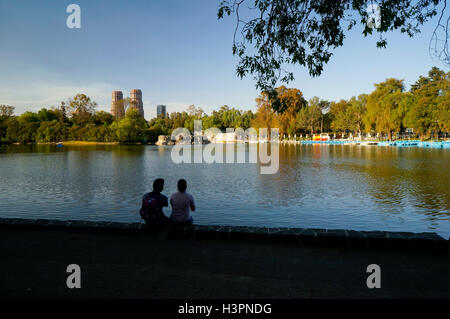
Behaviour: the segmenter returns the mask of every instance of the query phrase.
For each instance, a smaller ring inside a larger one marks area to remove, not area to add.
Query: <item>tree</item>
[[[47,110],[46,108],[42,108],[42,109],[38,111],[37,116],[38,121],[41,122],[50,122],[57,119],[57,114],[52,110]]]
[[[344,132],[348,130],[350,126],[349,114],[348,110],[350,106],[348,102],[349,101],[347,101],[343,99],[338,102],[332,102],[330,106],[330,112],[332,115],[332,119],[331,128],[335,131],[340,132]]]
[[[114,120],[114,119],[113,115],[107,112],[103,111],[99,111],[98,113],[97,111],[93,117],[93,120],[96,125],[107,126],[111,125],[111,124]]]
[[[320,114],[320,129],[321,133],[323,132],[324,112],[326,112],[330,107],[330,102],[329,102],[325,100],[320,100],[318,96],[317,98],[316,96],[312,98],[311,98],[309,102],[310,104],[315,106],[315,107],[320,109],[321,113]]]
[[[364,116],[366,112],[367,94],[362,94],[357,97],[352,97],[349,102],[349,106],[347,110],[348,114],[347,115],[349,124],[348,129],[354,132],[361,133],[363,129],[364,123]]]
[[[321,109],[314,99],[311,99],[306,107],[302,108],[298,114],[296,118],[297,122],[297,127],[300,129],[309,130],[312,135],[316,129],[320,126],[320,122],[322,114]]]
[[[33,112],[27,111],[19,116],[17,119],[17,120],[23,124],[34,122],[34,123],[39,122],[39,119],[38,114]]]
[[[387,134],[389,141],[392,137],[392,132],[399,132],[401,129],[405,115],[405,110],[399,106],[404,97],[403,91],[404,89],[403,80],[399,80],[391,78],[383,82],[375,84],[376,89],[367,98],[367,112],[364,118],[365,127],[368,132],[373,131]]]
[[[95,112],[96,106],[97,108],[97,103],[93,101],[89,97],[84,94],[77,94],[73,99],[69,99],[66,105],[74,123],[81,125],[86,123],[91,120]]]
[[[257,109],[254,120],[251,122],[251,126],[259,132],[259,128],[267,128],[269,135],[271,128],[279,128],[278,116],[273,109],[270,100],[268,92],[262,92],[256,99]]]
[[[15,108],[14,106],[4,105],[0,105],[0,117],[2,117],[7,118],[13,116]]]
[[[65,124],[55,120],[51,121],[42,122],[37,130],[36,135],[36,142],[42,142],[46,143],[51,142],[58,142],[66,140],[67,136],[67,128]]]
[[[318,76],[322,73],[324,65],[329,62],[333,50],[343,45],[346,32],[358,24],[363,26],[363,36],[371,35],[374,29],[380,36],[377,47],[385,47],[387,43],[386,39],[381,36],[383,32],[399,30],[411,37],[420,32],[420,27],[436,14],[438,5],[444,3],[443,13],[445,9],[446,0],[427,0],[409,1],[387,0],[376,2],[380,9],[381,23],[376,29],[367,26],[368,14],[368,6],[373,4],[373,0],[350,0],[330,1],[296,0],[223,0],[219,7],[217,15],[220,20],[226,15],[236,14],[236,24],[233,41],[232,52],[240,58],[236,68],[237,74],[241,78],[249,74],[253,74],[257,88],[269,93],[270,98],[276,100],[276,92],[274,88],[279,80],[286,83],[294,79],[293,72],[285,71],[284,65],[289,64],[306,66],[311,76]],[[275,103],[275,109],[280,112],[285,110],[284,105]]]
[[[421,76],[417,82],[411,86],[411,93],[404,102],[408,108],[408,112],[405,120],[406,124],[417,132],[422,140],[433,131],[448,131],[450,128],[449,122],[450,114],[450,82],[449,80],[450,72],[446,73],[438,68],[434,67],[429,72],[427,77]]]
[[[209,115],[202,118],[202,129],[204,130],[215,127],[217,128],[221,127],[221,122],[218,117],[213,115]]]
[[[147,123],[143,117],[139,113],[139,111],[131,107],[127,112],[124,119],[113,123],[112,127],[116,132],[117,137],[119,142],[127,143],[138,142],[144,142],[144,131],[147,127]]]
[[[196,105],[191,105],[187,108],[187,112],[190,117],[194,117],[198,119],[202,116],[204,112],[202,108],[198,107],[198,108],[194,106]]]
[[[15,142],[26,143],[35,142],[36,131],[39,127],[39,123],[36,121],[26,121],[22,119],[12,117],[7,120],[7,125],[6,140],[10,142]]]
[[[188,118],[184,121],[184,127],[188,129],[189,131],[193,132],[194,130],[194,121],[197,120],[201,120],[202,117],[204,112],[202,108],[198,107],[198,108],[194,105],[190,105],[187,109]]]
[[[284,85],[276,89],[280,103],[284,104],[286,107],[285,111],[281,113],[276,111],[276,106],[275,108],[272,102],[272,109],[278,113],[279,123],[279,132],[281,136],[288,134],[292,135],[296,132],[297,128],[297,121],[296,117],[299,111],[306,106],[307,103],[303,96],[303,93],[299,89],[291,88],[286,88]]]

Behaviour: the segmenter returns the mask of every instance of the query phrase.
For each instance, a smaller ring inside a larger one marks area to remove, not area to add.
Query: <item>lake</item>
[[[434,231],[446,238],[450,237],[450,149],[405,148],[345,145],[279,145],[279,172],[271,175],[260,175],[260,163],[226,164],[175,164],[171,158],[171,146],[143,146],[107,145],[58,147],[54,145],[1,145],[0,150],[0,217],[65,219],[132,222],[138,221],[142,195],[151,190],[153,180],[158,177],[166,179],[164,194],[169,195],[175,191],[178,178],[185,178],[188,182],[188,190],[196,199],[197,211],[192,214],[197,224],[285,227],[303,227],[337,229],[408,231],[419,232]],[[167,216],[171,209],[165,209]]]

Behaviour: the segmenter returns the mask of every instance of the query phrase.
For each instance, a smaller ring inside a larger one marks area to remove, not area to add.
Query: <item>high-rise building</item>
[[[116,120],[119,120],[123,118],[125,114],[124,106],[123,95],[122,91],[113,91],[112,94],[111,115],[112,114]]]
[[[166,117],[167,113],[166,112],[166,105],[157,105],[157,117]]]
[[[142,91],[139,89],[132,89],[130,92],[130,103],[129,108],[133,108],[137,110],[142,117],[144,117],[144,112],[142,98]]]

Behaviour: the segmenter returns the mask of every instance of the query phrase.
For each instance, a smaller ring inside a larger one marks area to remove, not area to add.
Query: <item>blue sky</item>
[[[208,113],[224,104],[242,109],[255,110],[255,99],[258,94],[251,77],[242,80],[236,77],[235,70],[237,58],[232,55],[231,49],[234,26],[234,19],[216,20],[217,8],[220,0],[113,0],[74,0],[70,1],[54,0],[0,0],[0,104],[16,105],[16,113],[59,105],[59,102],[80,92],[87,94],[99,103],[99,109],[110,110],[111,90],[122,90],[127,97],[131,88],[142,88],[146,119],[155,116],[157,104],[166,104],[169,112],[185,110],[190,103],[201,107]],[[388,33],[388,49],[377,49],[375,45],[377,36],[363,38],[359,28],[348,34],[343,47],[338,48],[321,76],[312,79],[304,69],[297,65],[294,69],[296,80],[290,83],[289,87],[298,87],[307,98],[315,96],[331,100],[337,100],[372,91],[374,83],[382,81],[389,77],[404,79],[408,87],[421,75],[425,75],[433,65],[448,71],[443,64],[430,58],[428,51],[428,43],[437,18],[423,27],[422,33],[414,38],[398,33]],[[81,6],[81,29],[70,29],[66,27],[66,8],[71,2]]]

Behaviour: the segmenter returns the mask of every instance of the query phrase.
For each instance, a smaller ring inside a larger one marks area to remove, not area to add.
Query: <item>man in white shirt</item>
[[[195,204],[194,199],[192,195],[186,192],[187,187],[187,183],[185,179],[180,179],[177,184],[178,192],[172,194],[170,199],[170,203],[172,207],[172,213],[170,217],[171,221],[176,223],[191,224],[193,223],[193,219],[190,214],[190,210],[195,211]]]

